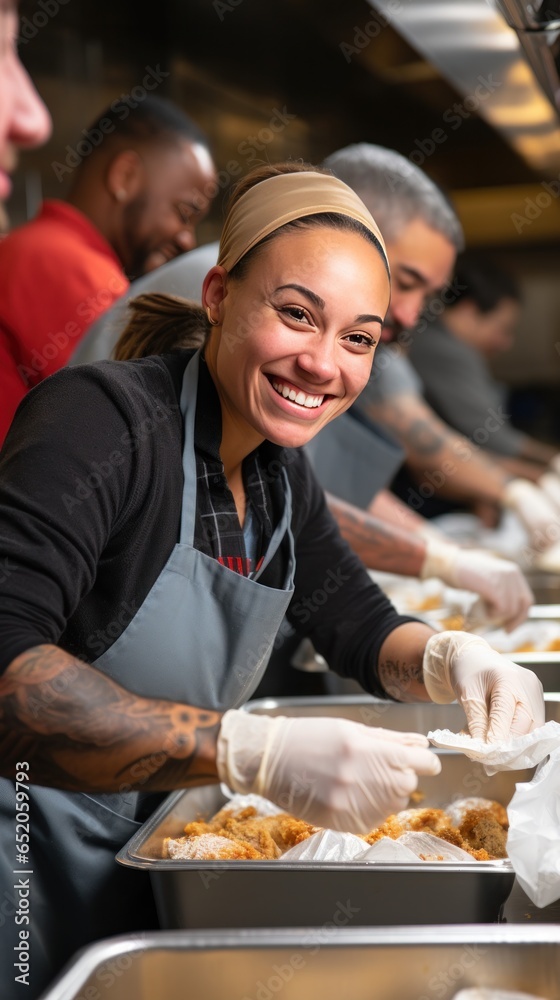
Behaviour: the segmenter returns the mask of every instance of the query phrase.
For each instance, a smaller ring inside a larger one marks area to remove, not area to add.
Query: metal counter
[[[326,926],[269,931],[160,932],[103,940],[80,953],[40,999],[49,1000],[129,1000],[272,1000],[276,995],[286,1000],[452,1000],[458,990],[476,986],[521,991],[552,1000],[560,1000],[560,927],[461,926],[405,927],[375,930]]]

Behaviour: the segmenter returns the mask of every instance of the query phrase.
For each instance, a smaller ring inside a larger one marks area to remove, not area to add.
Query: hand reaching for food
[[[231,709],[223,717],[218,742],[217,760],[219,777],[234,791],[244,794],[254,792],[274,802],[284,810],[318,826],[353,832],[369,829],[390,813],[404,809],[417,786],[419,775],[437,775],[442,768],[438,757],[428,749],[427,737],[417,733],[403,733],[371,727],[345,719],[266,717]]]

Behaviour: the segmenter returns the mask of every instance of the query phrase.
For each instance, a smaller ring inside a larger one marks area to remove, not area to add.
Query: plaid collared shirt
[[[266,442],[246,457],[243,463],[243,480],[246,491],[247,506],[250,505],[257,537],[256,558],[248,557],[243,533],[232,494],[228,486],[219,452],[221,437],[221,409],[217,392],[205,362],[201,356],[195,427],[195,446],[197,477],[197,509],[195,525],[195,547],[216,559],[226,567],[244,576],[250,576],[258,569],[271,537],[276,515],[274,495],[278,496],[279,447]]]

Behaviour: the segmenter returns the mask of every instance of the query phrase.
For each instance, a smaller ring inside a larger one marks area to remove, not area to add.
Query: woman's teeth
[[[273,387],[277,393],[304,407],[313,408],[320,406],[324,399],[324,395],[316,396],[306,394],[302,391],[297,392],[293,389],[280,382],[274,381],[272,383]]]

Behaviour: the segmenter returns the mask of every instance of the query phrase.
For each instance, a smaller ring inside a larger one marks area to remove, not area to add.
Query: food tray
[[[399,731],[427,733],[437,729],[449,729],[456,733],[467,726],[463,708],[457,703],[439,705],[432,702],[416,703],[401,703],[380,699],[364,694],[352,694],[340,696],[277,698],[265,698],[247,702],[241,710],[263,715],[310,716],[332,716]],[[560,722],[560,694],[545,691],[545,720]],[[433,780],[442,784],[443,794],[449,796],[445,801],[458,797],[457,790],[440,775],[435,779],[422,779],[422,783]],[[543,654],[525,653],[523,657],[542,657]],[[521,781],[520,772],[515,772],[517,781]],[[468,794],[483,794],[472,791]]]
[[[317,927],[280,930],[160,932],[103,940],[80,952],[40,1000],[99,1000],[110,985],[110,1000],[215,1000],[271,1000],[278,995],[285,1000],[449,1000],[461,989],[477,986],[531,992],[549,1000],[560,1000],[560,927],[468,926],[401,927],[392,929],[339,928],[327,923]]]
[[[499,918],[500,908],[510,893],[515,877],[509,862],[390,864],[260,861],[176,861],[161,857],[163,838],[181,836],[185,823],[215,814],[228,800],[219,785],[210,785],[172,793],[116,856],[120,864],[150,873],[161,923],[165,929],[196,928],[321,925],[344,907],[352,907],[352,926],[388,926],[405,924],[490,923]],[[438,728],[460,729],[466,723],[459,705],[399,705],[363,695],[314,699],[267,699],[247,703],[246,710],[264,714],[323,715],[349,718],[370,725],[425,732]],[[483,796],[508,804],[518,781],[528,781],[533,771],[500,772],[489,777],[480,765],[457,752],[439,751],[443,766],[441,775],[421,778],[426,804],[443,806],[458,797]]]
[[[510,659],[514,662],[530,669],[535,673],[541,682],[545,693],[551,693],[560,692],[560,652],[521,652],[508,654]],[[558,717],[552,715],[546,717],[560,721],[560,711]]]
[[[526,579],[533,592],[536,604],[543,605],[560,603],[560,574],[528,570],[525,574]]]

